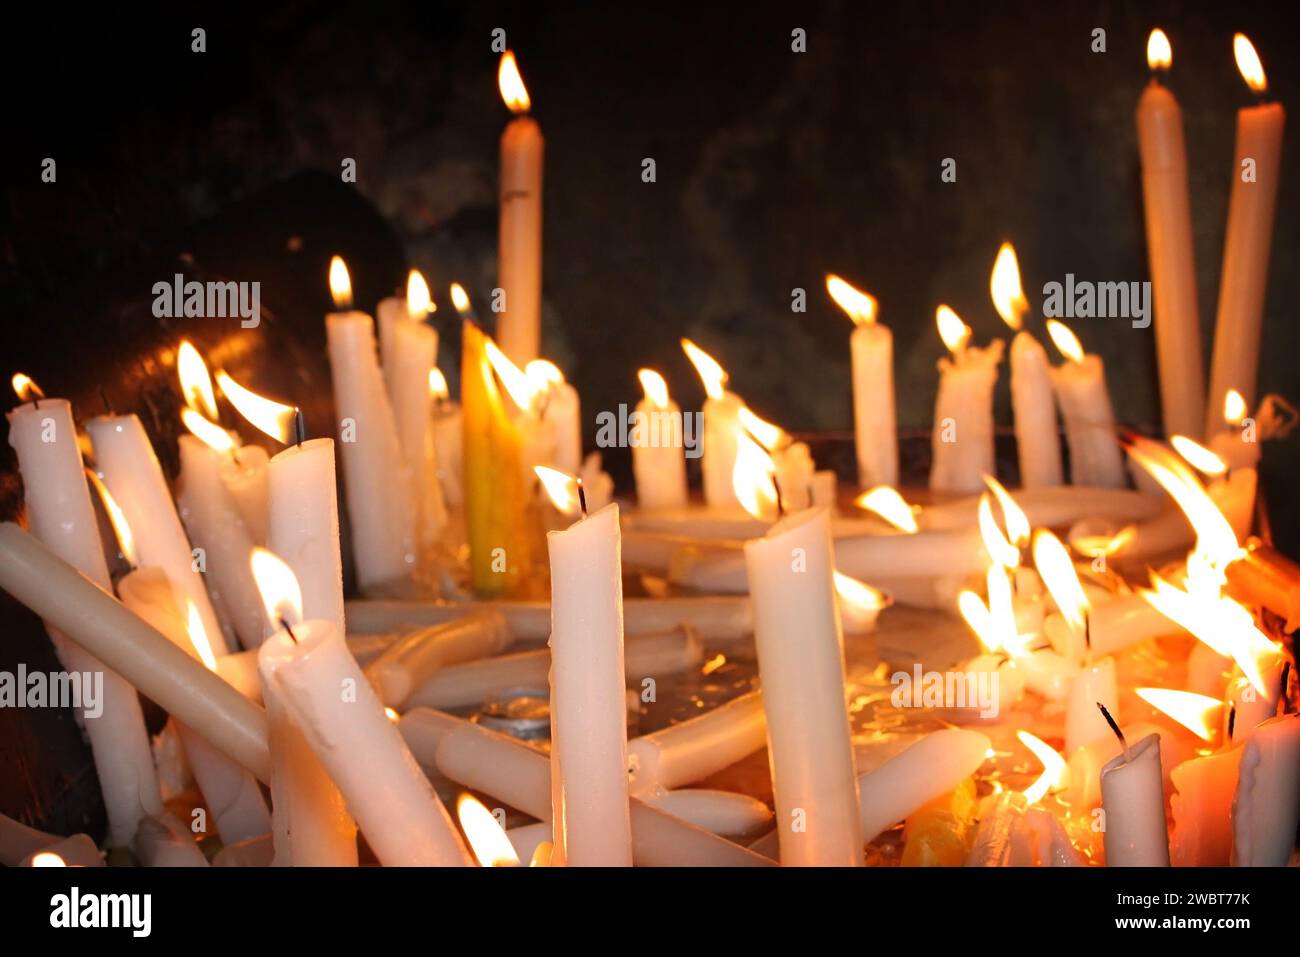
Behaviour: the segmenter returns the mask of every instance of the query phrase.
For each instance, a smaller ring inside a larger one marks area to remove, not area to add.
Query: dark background
[[[1134,109],[1146,79],[1145,42],[1151,26],[1163,26],[1174,45],[1171,85],[1185,110],[1203,335],[1208,364],[1232,161],[1235,110],[1251,100],[1230,53],[1234,30],[1255,41],[1277,100],[1297,104],[1296,19],[1288,3],[1039,2],[722,4],[422,3],[405,10],[372,3],[293,2],[270,8],[39,10],[4,25],[4,192],[0,212],[0,374],[22,369],[89,417],[105,405],[141,413],[169,464],[176,411],[171,352],[184,334],[249,385],[304,405],[311,431],[332,433],[322,315],[327,310],[326,263],[334,251],[348,259],[363,309],[399,286],[409,263],[425,270],[441,303],[442,366],[455,381],[458,330],[445,298],[448,282],[459,279],[482,306],[495,281],[497,141],[508,116],[498,97],[491,29],[506,29],[546,136],[544,349],[581,389],[590,446],[595,412],[638,399],[637,367],[659,367],[688,409],[702,394],[676,343],[687,334],[714,352],[756,410],[794,430],[845,430],[851,425],[847,321],[824,295],[823,274],[837,271],[876,295],[895,338],[899,419],[904,427],[928,428],[941,348],[933,325],[934,306],[947,301],[974,327],[976,343],[1006,334],[988,299],[988,275],[1000,240],[1015,242],[1031,303],[1049,279],[1147,280]],[[1259,387],[1294,398],[1300,229],[1297,150],[1285,145]],[[1117,319],[1073,322],[1086,348],[1105,357],[1118,418],[1143,428],[1159,429],[1152,332]],[[150,287],[180,270],[189,278],[261,280],[267,315],[261,330],[242,334],[233,320],[155,320]],[[1290,441],[1266,448],[1263,474],[1280,544],[1300,553],[1300,505],[1290,493],[1300,456]],[[7,443],[0,442],[0,513],[12,515],[20,496]],[[0,807],[30,803],[32,788],[17,782]],[[358,162],[357,185],[339,183],[343,157]],[[41,159],[57,159],[58,183],[40,183]],[[207,29],[207,53],[191,53],[191,28]],[[957,183],[939,181],[944,157],[957,159]],[[793,288],[808,290],[808,312],[791,313]],[[793,28],[807,30],[807,53],[790,52]],[[657,183],[641,182],[644,157],[656,159]],[[1090,52],[1095,27],[1106,29],[1106,53]],[[1004,374],[999,396],[1002,423],[1010,424]],[[628,463],[613,451],[611,470],[626,477]]]

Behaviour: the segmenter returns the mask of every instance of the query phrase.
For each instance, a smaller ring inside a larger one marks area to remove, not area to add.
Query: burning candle
[[[1232,842],[1232,805],[1237,786],[1239,764],[1244,749],[1237,747],[1216,753],[1197,757],[1178,764],[1171,773],[1172,785],[1175,791],[1170,800],[1173,822],[1170,838],[1171,863],[1175,866],[1224,867],[1230,865]]]
[[[842,632],[835,601],[829,515],[823,507],[795,514],[776,523],[764,537],[745,543],[745,558],[755,615],[755,640],[761,677],[782,863],[799,866],[861,866],[863,842],[846,700]],[[791,642],[790,635],[801,635],[801,641]]]
[[[687,503],[687,485],[682,414],[679,405],[670,398],[666,381],[657,371],[643,368],[637,372],[644,391],[644,399],[636,405],[635,414],[639,417],[633,433],[632,452],[638,506],[643,509],[676,508]]]
[[[432,437],[435,451],[434,460],[445,503],[451,509],[459,509],[463,504],[462,472],[463,422],[460,405],[450,399],[446,378],[438,368],[432,368],[429,374],[429,389],[433,404],[432,423]]]
[[[566,530],[547,533],[551,570],[551,766],[555,864],[572,866],[632,866],[632,846],[628,796],[624,643],[618,507],[615,503],[587,516],[581,485],[564,473],[539,467],[538,475],[556,506],[565,514],[582,513],[580,519]]]
[[[711,508],[726,510],[736,509],[739,505],[732,484],[740,432],[738,414],[743,404],[739,397],[725,389],[728,375],[715,359],[688,339],[682,339],[680,344],[700,376],[707,395],[702,411],[704,426],[702,465],[705,503]]]
[[[1170,866],[1165,810],[1159,734],[1151,734],[1130,747],[1111,718],[1107,719],[1124,750],[1101,769],[1100,785],[1105,816],[1104,844],[1107,867],[1145,867]]]
[[[70,404],[66,400],[45,398],[32,383],[18,393],[21,400],[36,396],[8,413],[9,436],[22,476],[27,519],[32,535],[81,574],[89,587],[107,590],[112,587],[88,490]],[[162,801],[140,703],[134,687],[46,619],[46,627],[62,667],[71,672],[103,675],[101,714],[84,720],[108,820],[108,842],[113,846],[128,846],[142,818],[162,811]]]
[[[1231,866],[1286,866],[1294,847],[1297,826],[1300,822],[1300,714],[1290,714],[1273,718],[1260,725],[1244,747],[1240,762],[1237,788],[1232,805],[1233,842]]]
[[[860,485],[864,488],[880,485],[896,486],[898,479],[898,459],[893,372],[893,344],[890,330],[876,321],[876,299],[837,276],[826,276],[827,292],[855,324],[850,339],[855,440]]]
[[[1238,111],[1232,185],[1223,258],[1206,415],[1206,435],[1217,430],[1227,391],[1235,388],[1250,404],[1256,400],[1257,372],[1277,190],[1281,172],[1280,155],[1285,118],[1283,105],[1264,101],[1268,82],[1253,44],[1242,34],[1234,35],[1234,53],[1240,73],[1260,102]]]
[[[1051,377],[1064,420],[1070,453],[1071,480],[1074,485],[1120,487],[1127,483],[1101,358],[1094,354],[1085,354],[1077,338],[1069,328],[1057,320],[1047,320],[1047,328],[1054,343],[1067,362],[1051,370]]]
[[[504,306],[498,318],[497,337],[505,353],[520,367],[535,358],[539,353],[542,288],[542,181],[544,142],[539,125],[528,115],[531,103],[512,52],[507,50],[501,57],[498,73],[498,83],[503,100],[514,116],[502,135],[500,147],[500,200],[498,283],[505,295]]]
[[[280,626],[258,652],[264,686],[284,707],[339,790],[371,848],[384,866],[463,866],[472,862],[447,812],[349,652],[341,634],[327,620],[301,621],[301,596],[290,569],[272,553],[258,549],[251,560],[268,619]]]
[[[1012,401],[1020,471],[1020,485],[1025,488],[1060,485],[1063,480],[1055,407],[1046,352],[1036,338],[1023,328],[1024,316],[1029,307],[1023,293],[1016,254],[1010,243],[1003,243],[996,258],[990,281],[990,289],[995,308],[1014,333],[1010,355]]]
[[[995,474],[992,399],[1004,346],[1002,340],[994,340],[985,348],[968,346],[971,330],[950,307],[941,304],[936,311],[936,322],[942,339],[950,352],[950,357],[939,360],[940,382],[936,399],[932,442],[933,458],[930,476],[930,488],[939,491],[975,492],[983,488],[983,474]]]
[[[1119,693],[1114,660],[1108,657],[1084,667],[1072,682],[1067,703],[1065,740],[1067,753],[1072,753],[1079,748],[1108,737],[1111,731],[1097,704],[1104,705],[1109,712],[1117,714]]]
[[[287,563],[301,587],[304,617],[329,621],[341,633],[345,628],[334,444],[331,438],[318,438],[292,445],[271,459],[269,473],[270,526],[268,546]]]
[[[341,451],[347,508],[358,584],[363,590],[392,585],[409,578],[415,558],[411,521],[411,478],[402,454],[396,424],[376,357],[373,322],[368,314],[350,309],[352,298],[350,278],[341,257],[331,260],[330,285],[337,311],[326,315],[327,338]]]
[[[1165,32],[1154,28],[1149,37],[1146,53],[1152,76],[1138,103],[1136,117],[1141,165],[1148,255],[1154,299],[1154,321],[1164,433],[1197,435],[1202,427],[1201,413],[1206,406],[1186,154],[1181,109],[1173,93],[1160,81],[1172,64],[1172,50]]]
[[[544,359],[533,359],[525,367],[525,374],[534,385],[537,414],[549,430],[553,443],[550,461],[535,464],[549,464],[563,471],[577,473],[583,465],[580,402],[576,389],[566,381],[563,372],[553,363]]]

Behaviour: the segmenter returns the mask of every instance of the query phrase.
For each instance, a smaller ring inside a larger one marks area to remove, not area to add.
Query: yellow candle
[[[542,230],[542,179],[544,140],[538,125],[528,114],[530,101],[512,52],[506,50],[501,59],[498,78],[502,97],[515,117],[507,126],[500,143],[500,188],[498,282],[505,295],[504,308],[498,319],[497,338],[503,351],[520,367],[538,356],[540,339]]]

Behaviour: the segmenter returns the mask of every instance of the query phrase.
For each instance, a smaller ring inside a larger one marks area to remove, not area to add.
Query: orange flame
[[[85,473],[100,497],[117,539],[120,553],[129,566],[135,567],[138,563],[138,555],[135,548],[134,537],[124,512],[97,473],[86,467]]]
[[[1024,314],[1028,308],[1028,302],[1024,296],[1017,259],[1013,246],[1008,242],[1003,242],[997,255],[990,279],[990,292],[996,310],[1011,329],[1018,330],[1022,328]]]
[[[38,868],[62,868],[67,867],[65,860],[55,852],[47,851],[42,851],[33,855],[31,862],[31,867]]]
[[[1236,33],[1233,39],[1234,54],[1239,71],[1250,89],[1254,92],[1262,94],[1267,91],[1267,80],[1262,64],[1252,43],[1244,34]]]
[[[836,570],[833,574],[834,587],[839,598],[843,602],[865,611],[876,611],[887,607],[889,600],[883,592],[864,582]]]
[[[499,89],[503,100],[512,113],[519,114],[527,113],[530,109],[531,103],[514,55],[512,51],[507,50],[503,54],[499,63],[498,76]]]
[[[235,448],[235,442],[229,432],[206,418],[192,408],[187,407],[181,410],[182,421],[189,431],[211,448],[218,452],[228,452]]]
[[[1066,548],[1054,534],[1044,529],[1038,529],[1033,535],[1032,546],[1035,565],[1042,580],[1062,615],[1076,632],[1082,633],[1086,626],[1086,618],[1089,602],[1082,588],[1072,561]]]
[[[351,308],[353,302],[352,289],[349,272],[341,256],[334,255],[331,260],[329,271],[329,284],[335,307],[340,310],[346,310]]]
[[[1170,42],[1163,30],[1156,28],[1150,32],[1147,47],[1147,60],[1149,69],[1154,70],[1167,71],[1172,65],[1172,50]]]
[[[1228,389],[1225,394],[1224,407],[1224,419],[1227,424],[1236,426],[1241,424],[1248,412],[1247,404],[1241,393],[1234,389]]]
[[[535,382],[507,356],[500,349],[492,339],[485,337],[485,348],[487,357],[494,371],[518,409],[525,411],[532,410],[534,401],[540,393]]]
[[[1188,437],[1180,435],[1172,435],[1169,440],[1172,447],[1191,465],[1205,475],[1216,476],[1223,474],[1227,469],[1227,465],[1221,457]]]
[[[482,867],[514,867],[520,864],[519,858],[506,834],[494,816],[483,804],[468,793],[462,793],[457,802],[457,812],[460,823],[471,849]]]
[[[877,303],[874,297],[835,275],[829,273],[826,277],[826,288],[831,297],[856,325],[869,324],[875,321],[877,310]]]
[[[459,315],[464,316],[470,309],[470,300],[466,291],[462,285],[454,281],[450,286],[450,295],[453,306]]]
[[[997,524],[992,511],[992,499],[987,491],[980,496],[977,512],[977,522],[984,545],[991,559],[997,564],[1014,568],[1020,564],[1020,550],[1006,538]]]
[[[916,533],[919,529],[916,513],[896,489],[891,486],[882,485],[874,487],[858,496],[854,501],[855,506],[874,513],[898,529],[908,533]]]
[[[682,338],[680,342],[683,349],[695,368],[704,386],[707,396],[711,399],[721,399],[724,395],[724,388],[728,378],[727,373],[713,357],[687,338]]]
[[[740,504],[750,515],[761,520],[770,520],[778,510],[778,494],[774,477],[775,467],[770,455],[750,436],[743,433],[738,436],[736,455],[733,470],[733,489]]]
[[[1140,687],[1135,689],[1137,695],[1157,709],[1207,742],[1213,740],[1220,723],[1220,713],[1224,705],[1221,700],[1209,696],[1178,690]]]
[[[948,305],[940,305],[936,311],[936,322],[940,337],[949,351],[955,355],[960,354],[970,340],[972,330]]]
[[[291,626],[300,622],[303,616],[301,587],[291,568],[276,554],[264,548],[254,547],[250,554],[250,567],[264,606],[268,621],[278,630],[284,622]]]
[[[1084,351],[1077,337],[1068,326],[1055,319],[1048,319],[1046,325],[1050,336],[1056,347],[1067,360],[1076,363],[1081,363],[1085,357]]]
[[[262,396],[239,384],[224,371],[218,371],[217,381],[223,393],[239,413],[252,425],[267,435],[286,445],[292,440],[297,411],[295,407],[273,401]]]
[[[192,600],[187,599],[187,632],[191,642],[200,659],[209,670],[216,672],[217,664],[213,649],[202,620],[202,616]]]
[[[1044,770],[1037,780],[1023,793],[1028,804],[1033,805],[1042,799],[1049,791],[1058,790],[1065,786],[1068,780],[1068,766],[1059,754],[1042,740],[1027,731],[1022,730],[1017,732],[1017,737],[1035,756],[1043,765]]]
[[[44,393],[33,379],[24,373],[19,372],[14,374],[11,379],[11,385],[18,398],[23,402],[29,401],[33,398],[40,399],[45,397]]]
[[[534,467],[534,471],[550,500],[561,515],[572,516],[578,514],[581,508],[581,498],[579,494],[579,478],[573,474],[551,467],[538,465]]]
[[[670,400],[667,383],[663,376],[657,371],[647,368],[638,369],[638,377],[644,392],[646,400],[649,404],[658,409],[667,409]]]
[[[532,359],[526,365],[524,371],[526,376],[533,385],[536,395],[542,395],[553,386],[565,384],[565,375],[554,363],[544,359]]]
[[[771,452],[775,451],[787,443],[789,437],[780,427],[761,418],[754,413],[746,406],[742,406],[738,411],[738,417],[741,427],[751,435],[766,451]]]
[[[406,294],[407,313],[410,318],[422,322],[431,312],[436,311],[436,306],[432,301],[428,284],[419,270],[411,269],[409,273]]]
[[[448,399],[449,395],[448,385],[445,377],[441,370],[435,367],[430,370],[428,379],[430,394],[436,400],[444,401]]]
[[[1003,485],[991,475],[985,474],[981,477],[997,499],[1002,511],[1008,541],[1019,548],[1028,545],[1031,537],[1031,526],[1027,516]]]
[[[215,422],[219,416],[212,381],[208,367],[198,350],[187,340],[182,340],[177,350],[177,368],[181,389],[187,405]]]

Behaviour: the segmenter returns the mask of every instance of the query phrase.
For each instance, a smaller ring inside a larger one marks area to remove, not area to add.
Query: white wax
[[[1281,683],[1286,664],[1286,656],[1280,652],[1269,652],[1261,656],[1257,664],[1265,689],[1264,693],[1259,693],[1246,677],[1238,673],[1229,683],[1225,697],[1225,738],[1229,736],[1233,743],[1241,743],[1248,739],[1261,723],[1274,716],[1283,690]],[[1227,735],[1226,725],[1231,721],[1231,736]]]
[[[1232,866],[1286,866],[1294,847],[1297,825],[1300,821],[1300,716],[1294,713],[1273,718],[1258,726],[1245,745],[1240,764],[1238,784],[1232,806],[1233,845],[1231,859]]]
[[[1160,751],[1160,734],[1150,734],[1102,767],[1100,785],[1105,816],[1104,846],[1107,867],[1166,867],[1170,864]]]
[[[702,469],[705,501],[710,508],[732,511],[739,510],[740,505],[734,490],[733,478],[740,428],[738,415],[743,403],[737,396],[725,391],[721,398],[705,400],[702,410],[704,425],[703,448],[701,465]]]
[[[1063,480],[1056,412],[1046,351],[1036,338],[1026,331],[1020,331],[1013,339],[1010,355],[1012,403],[1022,486],[1026,488],[1061,485]]]
[[[1223,460],[1230,470],[1245,468],[1252,469],[1257,468],[1261,455],[1261,448],[1258,438],[1258,423],[1253,429],[1247,430],[1239,426],[1223,426],[1213,432],[1207,446]]]
[[[789,516],[775,524],[764,537],[746,543],[745,555],[755,616],[755,640],[761,678],[782,862],[791,865],[862,866],[862,841],[846,698],[842,633],[835,600],[829,514],[820,507]]]
[[[239,445],[233,455],[221,456],[220,474],[227,491],[239,510],[244,523],[257,546],[265,546],[268,529],[268,469],[269,455],[263,447],[254,445]]]
[[[632,453],[638,507],[642,509],[660,509],[684,506],[687,501],[687,484],[682,414],[679,405],[670,399],[667,406],[661,408],[643,398],[634,409],[642,424],[633,432]]]
[[[756,691],[741,696],[702,715],[631,740],[628,744],[630,784],[633,793],[642,796],[680,787],[701,780],[763,748],[766,740],[766,724],[761,694]]]
[[[433,673],[407,697],[404,708],[459,708],[479,704],[495,692],[513,688],[546,688],[549,682],[550,652],[546,647],[446,666]],[[702,646],[690,629],[685,628],[659,635],[630,636],[626,639],[624,664],[627,683],[636,686],[647,677],[680,673],[699,665],[703,659]]]
[[[396,424],[376,359],[372,321],[367,314],[355,312],[329,314],[326,318],[327,336],[354,562],[359,586],[365,590],[404,579],[411,573],[415,558],[409,476],[401,451]]]
[[[903,820],[927,803],[954,789],[973,774],[985,762],[991,743],[986,735],[972,730],[948,728],[927,735],[898,755],[858,778],[862,840],[869,842],[893,825]]]
[[[865,489],[880,485],[898,486],[898,459],[893,374],[892,334],[888,328],[873,322],[856,324],[850,339],[856,456],[858,465],[859,484]]]
[[[70,404],[63,399],[42,399],[38,405],[23,404],[8,413],[10,444],[15,450],[23,479],[27,521],[33,535],[102,590],[110,589],[109,575],[85,476]],[[47,620],[46,627],[62,667],[71,672],[103,675],[101,714],[84,722],[109,822],[108,841],[113,846],[128,846],[141,818],[162,810],[162,802],[138,695],[128,681],[70,640]]]
[[[268,547],[288,564],[299,584],[302,594],[304,619],[326,619],[341,632],[344,628],[344,613],[334,441],[327,438],[318,438],[287,448],[271,459],[269,486],[270,513]]]
[[[193,543],[206,552],[206,574],[213,598],[224,608],[242,647],[255,648],[261,643],[263,636],[261,600],[247,559],[256,543],[238,507],[221,478],[221,454],[212,449],[194,435],[182,435],[179,439],[181,470],[177,485],[177,506]]]
[[[830,508],[833,514],[838,502],[837,475],[833,470],[818,470],[812,476],[810,497],[812,506],[824,506]]]
[[[1069,783],[1066,795],[1073,814],[1085,814],[1101,804],[1100,776],[1102,768],[1124,750],[1112,733],[1107,739],[1099,739],[1068,754]],[[1162,767],[1172,768],[1190,750],[1180,746],[1178,739],[1172,737],[1162,743]],[[1169,734],[1168,730],[1146,722],[1138,722],[1123,728],[1128,740],[1140,740],[1148,735],[1162,733]],[[1170,776],[1166,773],[1166,785]]]
[[[1244,748],[1235,747],[1228,750],[1187,760],[1174,767],[1170,777],[1175,791],[1170,800],[1173,822],[1170,837],[1171,862],[1174,866],[1226,867],[1230,864],[1233,832],[1231,811],[1238,780],[1238,768]]]
[[[185,824],[169,813],[161,813],[143,820],[132,844],[133,853],[143,867],[208,867],[208,862]]]
[[[562,530],[547,533],[551,573],[551,714],[553,818],[555,822],[554,862],[571,866],[631,866],[632,860],[628,791],[623,617],[618,505],[610,505]]]
[[[385,705],[400,709],[414,690],[420,687],[432,676],[446,666],[474,659],[489,658],[509,646],[513,640],[504,617],[500,612],[482,611],[405,635],[393,642],[366,669],[367,677],[371,680]]]
[[[1060,701],[1065,699],[1079,669],[1073,660],[1060,655],[1053,651],[1044,649],[1024,655],[1017,659],[1018,668],[1024,678],[1026,688],[1049,700]]]
[[[432,435],[435,452],[434,461],[446,505],[453,510],[463,506],[462,466],[463,421],[459,404],[448,401],[436,402],[432,417]]]
[[[1114,419],[1102,362],[1099,356],[1088,354],[1079,363],[1069,360],[1051,370],[1052,380],[1064,421],[1070,454],[1072,484],[1122,488],[1127,484],[1123,458],[1117,439]]]
[[[711,789],[679,789],[648,796],[644,799],[648,805],[716,834],[727,836],[739,836],[750,835],[771,826],[773,815],[768,806],[756,798],[743,794]]]
[[[1139,594],[1117,596],[1112,600],[1094,604],[1089,610],[1088,638],[1092,655],[1099,656],[1117,653],[1137,642],[1151,638],[1182,633],[1183,629],[1159,612]],[[1045,617],[1042,631],[1057,652],[1072,661],[1081,662],[1089,651],[1083,632],[1072,628],[1059,612],[1053,612]]]
[[[411,520],[417,523],[417,540],[421,548],[427,551],[435,546],[447,521],[446,507],[438,479],[432,431],[432,399],[429,388],[429,374],[434,367],[437,348],[437,333],[429,324],[407,320],[397,324],[393,330],[396,351],[391,368],[386,364],[384,371],[389,383],[389,391],[401,453],[410,482]]]
[[[994,340],[986,348],[968,347],[954,358],[944,358],[939,361],[940,380],[936,399],[932,443],[933,458],[929,484],[933,491],[978,492],[984,489],[983,476],[996,474],[994,451],[993,394],[1004,346],[1002,340]]]
[[[573,475],[579,471],[583,463],[581,414],[579,396],[573,385],[567,382],[553,382],[548,384],[542,406],[542,419],[549,424],[553,438],[553,466]]]
[[[1065,738],[1067,755],[1078,748],[1108,737],[1113,737],[1113,733],[1097,705],[1102,703],[1112,715],[1118,717],[1118,687],[1114,660],[1108,657],[1084,667],[1071,684],[1067,705]]]
[[[217,654],[232,650],[225,639],[194,557],[157,457],[138,418],[132,415],[93,418],[85,425],[93,443],[97,470],[127,519],[142,564],[162,568],[181,597],[193,603]]]
[[[815,466],[807,444],[802,442],[793,442],[772,452],[771,456],[774,468],[774,479],[780,492],[782,508],[788,512],[806,509],[812,504],[812,488]]]
[[[103,866],[103,857],[95,843],[88,835],[79,833],[65,838],[29,827],[8,816],[0,814],[0,865],[7,867],[19,866],[22,862],[43,851],[58,853],[71,866]]]

